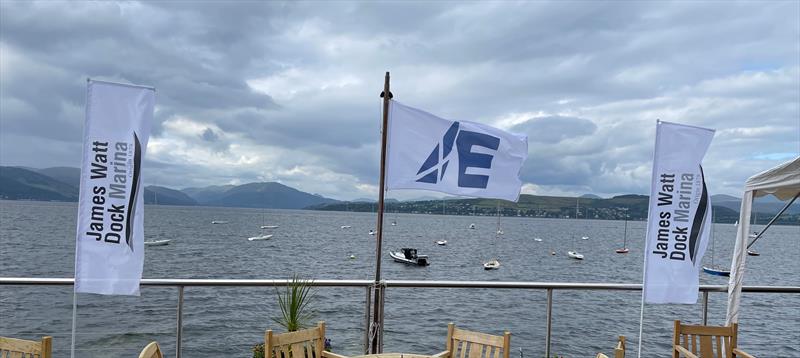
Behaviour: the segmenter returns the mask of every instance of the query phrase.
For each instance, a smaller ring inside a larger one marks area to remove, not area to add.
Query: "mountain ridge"
[[[239,185],[217,185],[185,188],[181,190],[151,185],[144,188],[144,204],[264,208],[357,211],[375,211],[375,200],[363,199],[359,201],[341,201],[306,192],[275,182],[256,182]],[[502,202],[503,215],[574,218],[576,203],[579,208],[580,218],[625,218],[620,208],[626,207],[631,218],[638,219],[645,218],[649,196],[636,194],[624,194],[605,199],[592,194],[584,194],[580,197],[537,196],[522,194],[518,203]],[[57,167],[40,169],[20,167],[0,167],[0,198],[14,200],[77,201],[80,172],[79,168]],[[446,213],[468,215],[475,211],[477,215],[494,215],[498,201],[486,199],[462,199],[445,197]],[[391,212],[441,213],[442,199],[424,197],[419,200],[398,201],[393,199],[386,200]],[[718,220],[734,222],[737,218],[742,199],[724,194],[715,194],[711,200]],[[785,204],[770,196],[756,199],[754,207],[757,217],[764,217],[780,210]],[[786,210],[789,215],[800,214],[800,209],[796,204]]]
[[[230,207],[243,207],[289,209],[301,209],[309,206],[333,203],[338,201],[316,194],[307,193],[276,182],[264,182],[239,185],[219,185],[200,188],[188,188],[180,190],[160,186],[150,185],[144,188],[143,196],[145,204],[195,206],[200,205]],[[80,179],[80,168],[56,167],[42,169],[12,166],[0,166],[0,199],[77,202],[78,198]]]

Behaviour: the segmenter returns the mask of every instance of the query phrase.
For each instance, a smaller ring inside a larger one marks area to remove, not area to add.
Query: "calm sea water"
[[[144,278],[285,279],[296,273],[315,279],[373,279],[375,239],[367,233],[375,224],[375,214],[365,213],[189,207],[147,206],[145,226],[146,239],[172,239],[170,246],[146,248]],[[506,235],[495,241],[496,218],[388,214],[383,248],[410,246],[431,257],[431,267],[417,268],[395,263],[384,253],[382,261],[384,279],[641,283],[644,222],[628,222],[628,246],[632,253],[623,255],[613,253],[622,243],[624,222],[614,221],[502,218],[501,225]],[[512,356],[542,357],[544,353],[546,294],[543,290],[437,289],[389,288],[386,299],[385,351],[435,353],[443,350],[447,323],[495,334],[512,331]],[[143,288],[141,297],[111,297],[82,294],[78,298],[77,349],[78,357],[133,357],[150,340],[158,340],[170,357],[174,352],[177,288]],[[262,340],[265,329],[281,329],[269,318],[277,315],[275,288],[186,288],[183,337],[185,357],[250,357],[249,347]],[[74,266],[74,241],[77,204],[57,203],[0,201],[0,277],[73,277]],[[554,292],[552,353],[573,357],[586,357],[611,350],[618,334],[629,336],[630,351],[636,352],[641,292],[558,291]],[[55,357],[68,357],[71,321],[72,287],[0,286],[0,335],[26,338],[53,335]],[[800,295],[753,293],[744,295],[740,324],[740,346],[760,357],[800,357]],[[800,227],[772,227],[755,247],[763,255],[748,258],[745,285],[800,285]],[[326,321],[335,352],[354,355],[362,349],[365,291],[361,288],[319,288],[315,303],[317,319]],[[701,304],[691,305],[649,305],[645,306],[643,357],[667,356],[674,318],[699,324]],[[713,262],[729,266],[735,233],[733,225],[717,224],[715,230]],[[709,324],[724,324],[726,293],[710,294]],[[261,225],[279,225],[270,241],[249,242],[245,238],[261,233]],[[496,256],[503,264],[498,271],[483,271],[481,261]],[[701,274],[701,284],[726,284],[727,279]],[[568,259],[565,252],[574,248],[586,256],[584,262]],[[433,241],[447,239],[448,245],[440,248]],[[712,263],[711,246],[703,261]],[[229,221],[223,225],[211,225],[212,220]]]

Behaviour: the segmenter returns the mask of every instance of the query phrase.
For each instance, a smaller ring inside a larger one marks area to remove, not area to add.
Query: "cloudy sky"
[[[385,71],[391,71],[394,99],[447,118],[477,121],[529,135],[529,157],[521,174],[525,193],[554,195],[648,193],[656,119],[714,128],[717,132],[704,162],[711,194],[739,195],[746,177],[797,156],[800,151],[800,1],[723,2],[382,2],[121,2],[24,2],[0,1],[0,165],[80,167],[86,77],[156,86],[157,108],[145,164],[145,183],[176,188],[275,180],[299,189],[339,199],[376,197],[380,141],[380,95]]]

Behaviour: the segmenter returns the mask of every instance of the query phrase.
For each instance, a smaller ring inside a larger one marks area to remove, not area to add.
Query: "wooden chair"
[[[9,357],[29,357],[48,358],[52,358],[52,336],[45,336],[39,341],[34,341],[3,337],[0,337],[0,357],[4,358]]]
[[[625,352],[626,340],[625,336],[620,335],[619,340],[614,350],[614,358],[625,358]],[[597,358],[609,358],[608,356],[602,353],[598,353],[596,357]]]
[[[510,350],[510,341],[511,335],[507,330],[502,337],[478,332],[464,330],[456,328],[454,323],[449,323],[446,345],[446,350],[433,356],[437,358],[465,357],[470,358],[509,358]]]
[[[737,348],[737,336],[738,324],[735,323],[731,326],[715,326],[687,325],[681,324],[679,320],[675,320],[674,326],[672,358],[677,358],[683,355],[690,358],[730,358],[737,357],[754,358],[753,356]]]
[[[319,322],[315,328],[280,334],[273,334],[273,330],[267,330],[265,336],[265,357],[284,358],[348,358],[331,352],[324,351],[325,333],[325,322]]]
[[[138,358],[163,358],[163,355],[157,342],[153,341],[148,344],[141,352]]]

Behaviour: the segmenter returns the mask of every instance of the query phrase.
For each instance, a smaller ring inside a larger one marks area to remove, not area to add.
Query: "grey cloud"
[[[74,165],[79,157],[86,77],[156,85],[158,109],[151,135],[158,139],[168,135],[163,122],[182,117],[213,128],[186,143],[226,151],[230,137],[293,154],[258,170],[219,166],[202,167],[151,156],[146,163],[162,185],[181,187],[186,179],[194,185],[258,180],[267,174],[303,186],[320,188],[313,178],[279,177],[277,172],[301,165],[352,177],[360,183],[376,184],[379,149],[379,93],[384,70],[392,70],[394,98],[444,117],[489,122],[513,113],[544,113],[512,129],[529,133],[531,154],[522,172],[523,180],[547,189],[601,193],[645,192],[648,184],[641,174],[652,158],[655,118],[715,128],[719,131],[707,156],[707,172],[724,192],[735,195],[748,174],[778,163],[754,158],[759,155],[800,151],[800,87],[797,40],[800,36],[797,2],[736,3],[632,2],[609,4],[549,2],[495,3],[404,2],[388,3],[343,2],[301,3],[279,2],[37,2],[0,2],[0,44],[7,53],[1,55],[4,66],[0,90],[0,163],[31,166]],[[323,89],[313,85],[295,99],[281,101],[279,95],[251,90],[249,80],[269,77],[291,69],[307,75],[297,81],[313,81],[330,74],[347,74],[361,81],[345,89]],[[364,195],[338,181],[322,194]],[[42,143],[35,151],[18,149],[34,140]]]
[[[219,136],[210,128],[206,128],[203,132],[201,136],[202,139],[208,142],[216,142],[219,138]]]
[[[549,116],[547,117],[533,118],[512,127],[512,131],[526,133],[530,141],[554,144],[563,141],[564,139],[591,135],[596,131],[597,127],[594,123],[589,120],[580,118],[561,116]]]

